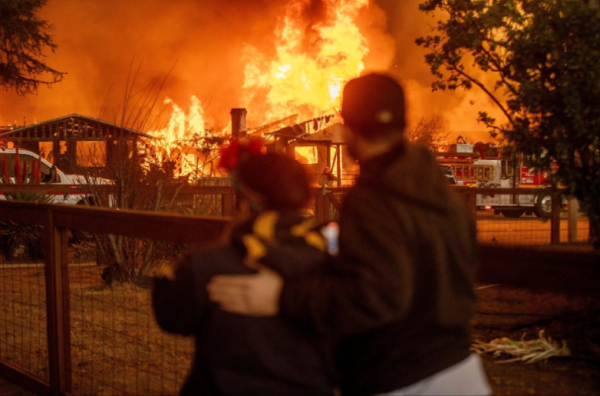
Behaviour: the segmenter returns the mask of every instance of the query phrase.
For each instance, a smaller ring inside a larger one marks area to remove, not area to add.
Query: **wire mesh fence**
[[[155,322],[148,288],[132,283],[115,283],[108,285],[103,277],[103,267],[98,265],[96,256],[71,245],[69,251],[68,274],[69,282],[71,378],[71,394],[79,395],[177,395],[191,366],[193,351],[193,343],[191,338],[170,335],[162,331]],[[0,359],[5,362],[42,380],[48,381],[48,356],[46,327],[45,268],[43,261],[35,261],[18,254],[9,261],[5,260],[0,265]]]
[[[583,214],[579,212],[576,204],[570,208],[564,206],[558,209],[560,213],[554,220],[550,217],[538,217],[531,206],[515,207],[504,207],[504,209],[488,209],[478,206],[478,201],[472,198],[479,195],[479,188],[459,188],[454,190],[465,196],[465,199],[476,219],[478,240],[481,242],[496,243],[511,245],[546,245],[554,243],[587,243],[589,239],[589,221]],[[311,204],[318,221],[323,222],[338,220],[343,200],[348,189],[331,188],[313,191],[315,199]],[[510,197],[517,196],[534,197],[530,192],[513,189]],[[557,220],[559,232],[558,240],[553,241],[552,234],[552,222]],[[503,194],[495,194],[495,198],[500,200]],[[469,201],[469,194],[473,200]]]
[[[193,350],[192,338],[173,336],[162,332],[154,320],[149,290],[132,283],[116,283],[108,286],[102,276],[102,268],[94,262],[69,264],[69,282],[71,325],[72,395],[174,395],[178,393],[191,366]]]
[[[181,189],[177,195],[173,207],[171,211],[186,214],[214,216],[232,215],[231,211],[233,204],[233,183],[231,178],[211,178],[209,179],[200,179],[196,185],[186,187]]]
[[[38,247],[42,245],[39,237],[43,231],[43,227],[11,222],[0,222],[0,237],[2,241],[2,251],[0,257],[0,360],[9,362],[13,367],[29,373],[39,379],[48,381],[48,349],[47,345],[45,267],[43,260],[43,254]]]
[[[192,339],[168,335],[160,330],[154,319],[149,291],[133,279],[108,282],[106,261],[99,257],[97,247],[82,231],[101,235],[118,230],[129,238],[109,242],[128,247],[134,253],[123,253],[144,260],[152,240],[156,255],[151,260],[150,270],[176,260],[190,248],[183,244],[201,241],[216,241],[228,224],[228,220],[171,215],[133,213],[80,207],[74,208],[52,205],[14,204],[1,213],[4,219],[15,210],[25,218],[43,219],[39,224],[52,224],[53,234],[41,226],[38,244],[48,244],[52,248],[36,250],[36,244],[21,243],[16,250],[3,252],[0,268],[0,360],[42,381],[53,383],[61,374],[53,374],[53,355],[65,351],[66,358],[58,366],[66,368],[63,380],[59,380],[60,389],[74,395],[169,395],[178,393],[191,366],[193,350]],[[488,211],[478,213],[478,228],[481,241],[511,244],[550,244],[550,222],[526,215],[512,220]],[[53,268],[66,268],[65,282],[62,286],[47,279]],[[573,223],[563,212],[560,217],[561,238],[573,233]],[[580,216],[575,227],[578,240],[587,239],[588,221]],[[48,339],[63,339],[67,347],[54,351],[52,342],[48,345]],[[60,315],[50,309],[53,300],[65,308]],[[65,327],[64,334],[54,329],[55,322],[62,321]],[[343,197],[338,193],[336,202],[323,202],[338,208]],[[66,298],[64,302],[57,298],[59,294]],[[44,262],[53,263],[46,269]]]
[[[140,284],[135,274],[151,274],[158,266],[177,260],[193,245],[216,241],[230,223],[225,219],[117,211],[56,205],[38,205],[27,203],[2,203],[6,208],[0,212],[0,221],[18,217],[41,230],[30,249],[22,243],[12,250],[4,249],[0,269],[0,370],[37,393],[85,395],[165,395],[178,394],[190,368],[193,355],[193,342],[191,338],[172,336],[161,331],[154,319],[148,282]],[[125,265],[110,278],[107,263],[112,260]],[[99,242],[110,242],[113,254],[101,251]],[[109,234],[102,230],[121,230],[121,235]],[[42,245],[41,254],[35,248]],[[24,255],[27,250],[36,254]]]
[[[548,219],[539,218],[533,215],[524,215],[518,218],[507,218],[500,214],[495,214],[492,210],[486,211],[478,211],[476,216],[478,236],[479,242],[485,242],[500,243],[514,245],[545,245],[551,243],[551,221]],[[576,221],[575,233],[569,231],[569,221],[567,212],[562,210],[560,218],[560,242],[565,243],[569,242],[574,243],[587,243],[589,236],[589,222],[586,217],[579,215]]]

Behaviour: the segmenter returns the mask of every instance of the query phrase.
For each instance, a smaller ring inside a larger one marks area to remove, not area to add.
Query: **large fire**
[[[345,81],[359,75],[364,68],[363,58],[368,54],[367,43],[355,24],[355,20],[361,9],[368,6],[368,0],[324,0],[324,19],[308,24],[302,17],[307,0],[296,0],[291,2],[277,32],[276,55],[275,59],[268,60],[253,47],[247,44],[244,60],[245,64],[245,98],[246,106],[254,111],[259,108],[265,121],[279,119],[291,114],[300,113],[300,118],[307,119],[329,112],[339,106],[341,89]],[[267,92],[265,98],[261,97],[262,92]]]
[[[364,69],[364,59],[368,52],[368,44],[355,22],[360,12],[369,6],[369,0],[322,0],[323,8],[315,15],[308,15],[309,0],[290,0],[280,21],[275,40],[275,55],[269,57],[250,44],[246,44],[244,50],[245,78],[242,103],[261,124],[253,127],[258,127],[297,114],[299,122],[335,112],[339,108],[341,89],[346,81],[359,75]],[[226,135],[227,131],[216,132],[205,122],[203,106],[194,95],[189,110],[185,112],[173,102],[168,100],[172,107],[171,119],[165,129],[148,132],[155,137],[152,144],[163,153],[165,159],[173,159],[173,155],[184,156],[182,172],[198,169],[199,159],[181,149],[184,142],[214,134]],[[200,162],[205,163],[211,159],[204,153]]]
[[[154,142],[164,149],[164,155],[169,157],[174,149],[178,146],[179,142],[189,140],[195,135],[199,134],[201,135],[205,133],[205,124],[203,107],[197,97],[193,95],[191,98],[191,104],[187,113],[176,104],[169,98],[165,98],[165,104],[171,104],[172,108],[170,119],[167,126],[163,129],[156,131],[150,131],[149,134],[155,136]]]
[[[165,104],[170,104],[172,108],[171,115],[166,127],[160,130],[147,132],[155,137],[148,142],[152,155],[148,160],[160,163],[167,161],[175,162],[180,165],[176,170],[176,174],[188,175],[193,174],[200,177],[212,175],[216,169],[214,165],[214,150],[217,146],[217,140],[209,138],[216,136],[212,128],[206,126],[204,110],[199,99],[193,94],[190,99],[191,103],[187,113],[169,98],[165,99]]]

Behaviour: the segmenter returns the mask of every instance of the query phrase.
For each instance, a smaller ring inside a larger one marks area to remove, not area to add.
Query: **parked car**
[[[57,167],[43,158],[40,160],[41,166],[41,183],[51,183],[52,185],[77,186],[92,184],[112,184],[111,180],[93,177],[92,178],[81,175],[66,174]],[[90,199],[90,194],[85,192],[78,192],[73,193],[47,194],[52,196],[50,202],[64,204],[81,204]],[[16,160],[17,150],[13,148],[0,147],[0,165],[4,159],[7,164],[8,175],[14,183],[15,180],[14,165]],[[38,154],[28,150],[19,149],[19,159],[21,164],[27,162],[27,169],[31,171],[33,162],[37,162],[40,158]],[[0,200],[6,200],[4,194],[0,191]],[[23,175],[27,177],[31,175]]]

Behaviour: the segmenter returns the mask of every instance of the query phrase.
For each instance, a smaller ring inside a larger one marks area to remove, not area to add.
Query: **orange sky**
[[[220,131],[229,121],[229,109],[242,105],[244,74],[242,54],[245,45],[250,44],[267,56],[274,54],[274,34],[279,17],[284,11],[287,1],[259,0],[50,0],[40,15],[54,26],[53,35],[58,48],[55,54],[48,54],[46,61],[49,66],[68,73],[63,81],[51,88],[41,87],[37,95],[18,96],[10,92],[0,92],[0,124],[22,123],[25,116],[28,124],[74,113],[115,121],[127,82],[127,76],[131,65],[140,70],[135,89],[141,91],[153,82],[160,82],[172,70],[159,96],[159,108],[166,96],[183,108],[189,107],[191,95],[196,95],[203,105],[208,123]],[[361,15],[357,23],[369,44],[369,54],[365,60],[366,70],[387,70],[400,78],[407,89],[410,119],[414,121],[423,116],[442,115],[447,129],[455,135],[462,134],[474,140],[489,140],[482,125],[476,123],[477,110],[483,108],[489,111],[492,106],[483,95],[474,90],[468,93],[430,93],[431,75],[423,60],[424,52],[413,43],[416,37],[426,34],[435,21],[418,11],[419,0],[372,0],[369,10]],[[303,16],[308,20],[318,19],[322,4],[317,0],[313,0]],[[252,106],[248,105],[248,120],[250,126],[259,126],[263,120],[252,118]],[[101,112],[105,101],[109,108]]]

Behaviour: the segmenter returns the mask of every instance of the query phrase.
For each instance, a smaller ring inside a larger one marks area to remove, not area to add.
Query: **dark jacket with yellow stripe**
[[[282,214],[274,212],[265,212],[253,221],[240,225],[233,230],[230,244],[200,250],[188,256],[175,267],[174,271],[165,270],[154,282],[152,296],[156,319],[161,327],[168,332],[196,336],[196,347],[194,364],[181,395],[333,395],[333,374],[330,344],[308,327],[304,328],[279,318],[258,318],[231,314],[223,311],[208,299],[206,286],[212,276],[219,274],[249,274],[254,271],[244,265],[244,260],[263,259],[288,280],[308,274],[325,264],[324,243],[320,235],[311,229],[311,224],[297,214]],[[263,258],[265,242],[270,245],[269,258]]]

